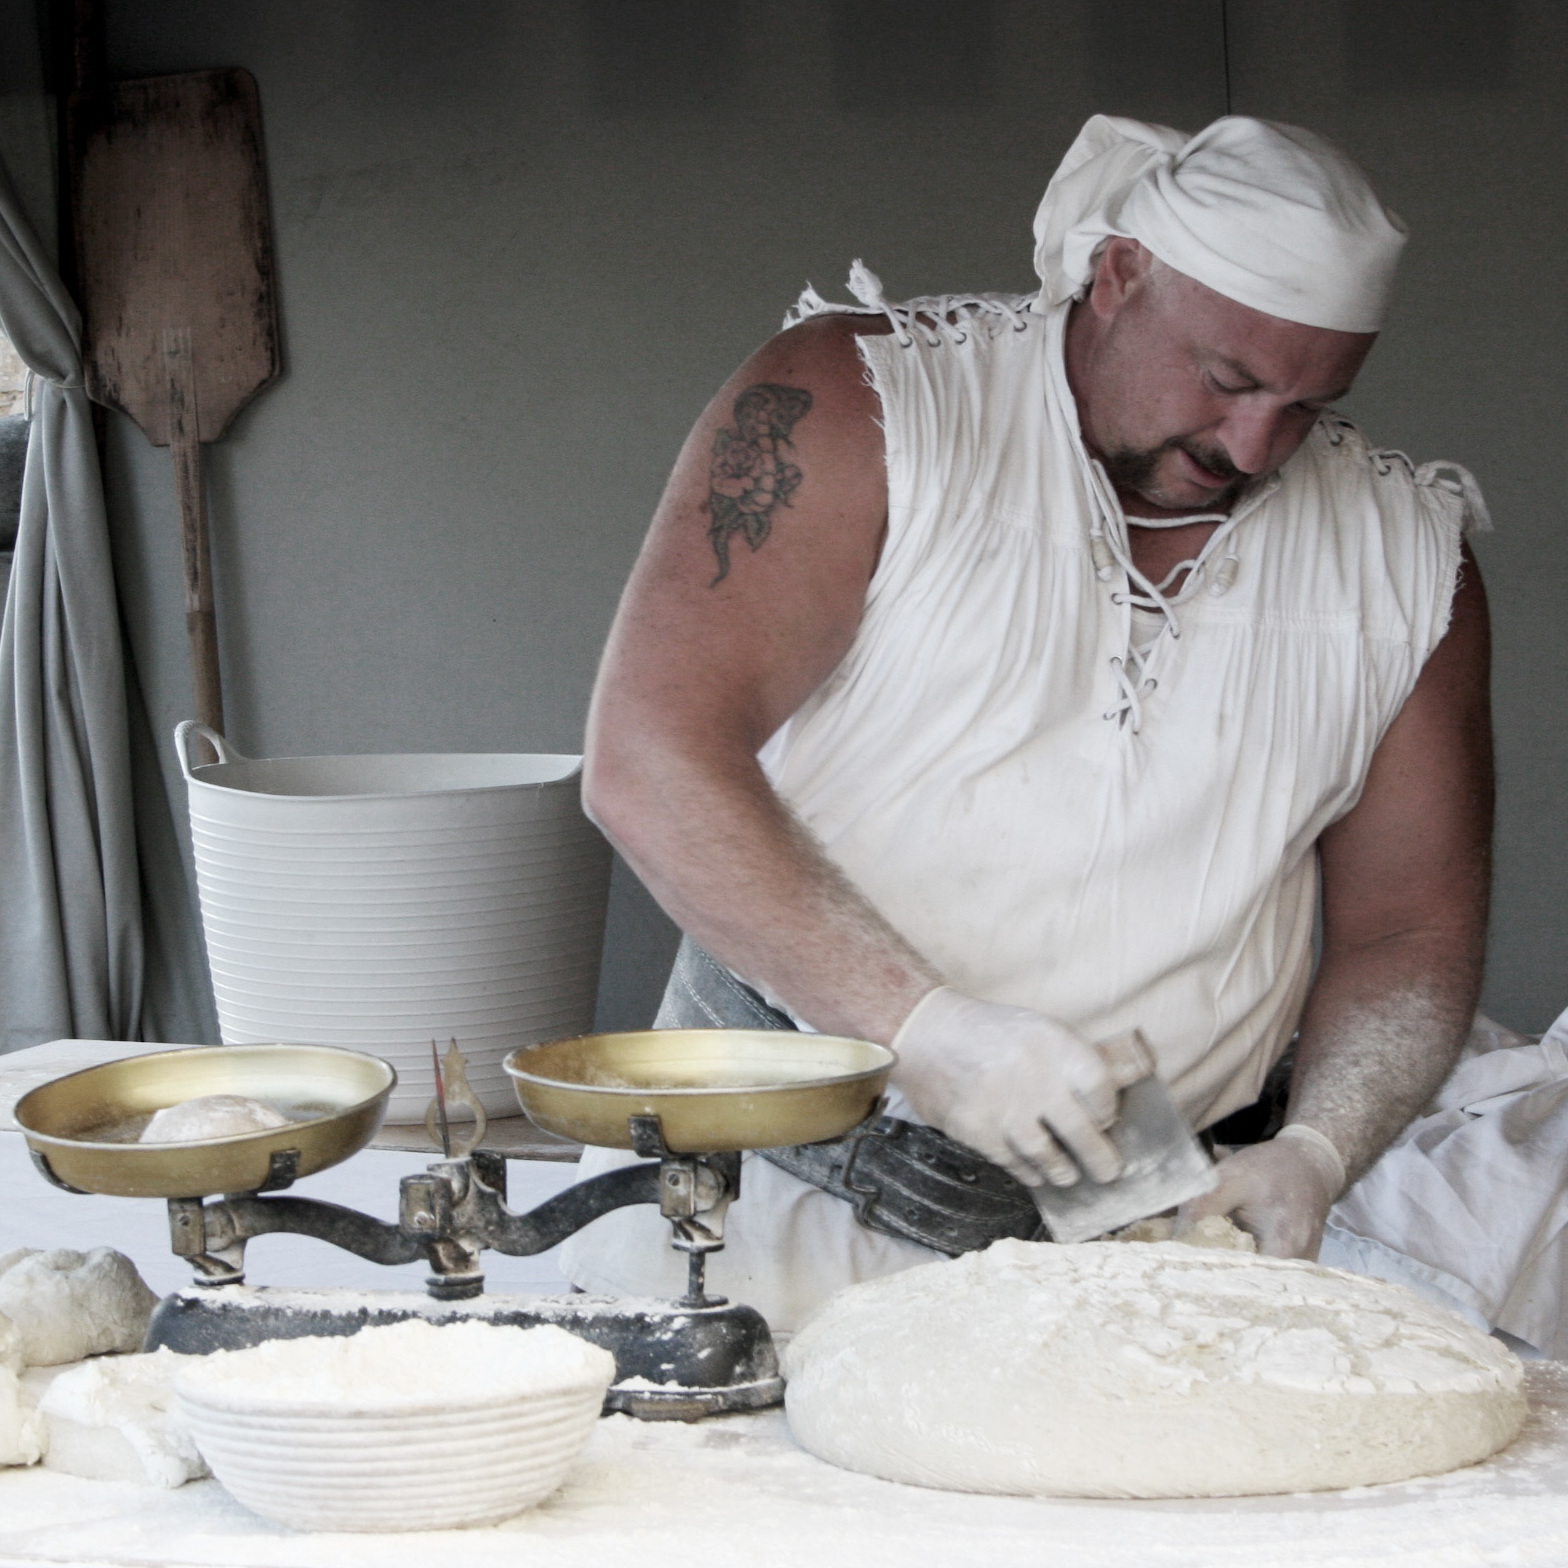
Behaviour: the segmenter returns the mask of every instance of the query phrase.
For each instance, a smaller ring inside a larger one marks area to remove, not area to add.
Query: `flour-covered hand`
[[[979,1000],[945,986],[928,993],[907,1018],[892,1043],[900,1058],[894,1079],[919,1116],[1013,1173],[1026,1184],[1073,1185],[1080,1175],[1065,1147],[1097,1182],[1120,1175],[1121,1159],[1104,1130],[1116,1119],[1118,1087],[1101,1054],[1063,1025],[1029,1009]]]
[[[1345,1169],[1336,1149],[1322,1133],[1300,1124],[1290,1124],[1270,1141],[1237,1149],[1218,1163],[1219,1186],[1213,1191],[1182,1206],[1178,1214],[1176,1235],[1209,1215],[1224,1215],[1256,1238],[1259,1252],[1267,1256],[1316,1260],[1328,1212],[1345,1187]]]

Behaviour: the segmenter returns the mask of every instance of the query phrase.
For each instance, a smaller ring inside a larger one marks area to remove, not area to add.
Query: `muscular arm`
[[[1473,1017],[1482,972],[1489,881],[1492,787],[1487,608],[1479,573],[1467,549],[1449,628],[1377,751],[1361,800],[1320,839],[1324,942],[1320,965],[1302,1018],[1288,1121],[1328,1137],[1343,1163],[1343,1173],[1310,1133],[1287,1131],[1268,1143],[1244,1148],[1221,1164],[1219,1189],[1183,1208],[1184,1223],[1212,1213],[1232,1214],[1272,1255],[1316,1257],[1325,1217],[1344,1184],[1360,1177],[1433,1094],[1451,1069]]]
[[[755,759],[760,746],[833,670],[853,642],[885,529],[887,496],[880,408],[855,348],[855,334],[881,325],[830,318],[784,332],[744,364],[701,417],[681,453],[613,626],[589,718],[584,790],[586,807],[672,917],[720,960],[772,991],[819,1029],[885,1041],[940,977],[851,886],[772,791]]]
[[[1302,1020],[1289,1118],[1317,1128],[1337,1145],[1352,1181],[1363,1174],[1447,1077],[1470,1026],[1480,989],[1487,915],[1493,789],[1489,697],[1489,635],[1485,594],[1477,568],[1467,549],[1448,631],[1424,669],[1414,691],[1380,745],[1361,801],[1320,842],[1324,939],[1321,964]]]

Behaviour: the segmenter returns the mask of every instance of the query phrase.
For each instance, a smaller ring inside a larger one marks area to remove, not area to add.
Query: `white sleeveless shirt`
[[[1248,493],[1209,541],[1140,668],[1128,648],[1150,640],[1129,602],[1127,523],[1102,472],[1084,450],[1063,359],[1067,305],[1037,316],[1020,300],[974,297],[885,308],[896,332],[858,340],[884,413],[890,497],[888,534],[853,645],[832,676],[766,744],[760,759],[772,784],[881,913],[959,989],[1037,1009],[1093,1040],[1141,1027],[1185,1113],[1199,1127],[1251,1102],[1294,1029],[1311,973],[1318,835],[1358,801],[1375,750],[1447,625],[1467,507],[1458,482],[1371,447],[1347,420],[1326,414],[1280,473]]]
[[[1279,475],[1246,497],[1210,541],[1139,668],[1129,648],[1149,644],[1150,625],[1133,626],[1125,518],[1082,445],[1062,357],[1066,309],[1033,316],[1027,298],[963,297],[884,307],[896,333],[858,341],[883,407],[890,492],[889,532],[854,644],[832,676],[769,741],[761,757],[772,783],[875,905],[957,985],[980,996],[1036,1007],[1097,1040],[1134,1025],[1144,1029],[1185,1112],[1200,1127],[1251,1101],[1294,1028],[1310,975],[1317,836],[1356,802],[1375,749],[1447,625],[1468,498],[1484,527],[1484,506],[1469,476],[1372,450],[1349,422],[1327,415]],[[709,1287],[758,1307],[776,1330],[796,1329],[840,1286],[932,1260],[931,1251],[858,1225],[851,1206],[750,1154],[723,1250],[710,1256]],[[685,1266],[656,1210],[644,1205],[604,1215],[561,1247],[562,1271],[580,1287],[617,1294],[680,1294]],[[586,1177],[636,1157],[591,1148],[580,1165]],[[832,309],[808,293],[802,313]],[[895,1089],[888,1108],[911,1115]]]

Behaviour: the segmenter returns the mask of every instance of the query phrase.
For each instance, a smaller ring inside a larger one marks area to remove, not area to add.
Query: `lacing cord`
[[[1337,447],[1341,445],[1348,434],[1356,430],[1354,423],[1344,416],[1331,411],[1325,411],[1320,417],[1320,426],[1330,445]]]
[[[1461,464],[1448,460],[1434,460],[1418,466],[1403,450],[1386,448],[1368,448],[1367,455],[1379,477],[1388,477],[1396,463],[1402,465],[1416,485],[1437,488],[1460,498],[1463,508],[1465,532],[1492,533],[1494,525],[1480,486],[1471,472]],[[1329,414],[1323,418],[1323,431],[1332,446],[1340,446],[1349,434],[1358,432],[1353,422],[1341,415]]]
[[[1123,720],[1136,735],[1142,727],[1142,696],[1157,689],[1158,680],[1147,673],[1158,641],[1168,631],[1175,641],[1182,635],[1175,608],[1193,596],[1207,579],[1208,563],[1199,556],[1177,563],[1149,593],[1114,591],[1110,596],[1112,604],[1129,606],[1133,611],[1157,611],[1164,617],[1160,630],[1140,645],[1129,636],[1125,655],[1110,660],[1119,690],[1118,702],[1103,717]],[[1214,581],[1208,585],[1210,594],[1222,593],[1233,583],[1238,560],[1234,552],[1223,556]],[[1189,574],[1187,582],[1177,594],[1168,593],[1171,584],[1184,572]],[[1201,515],[1184,521],[1229,521],[1218,515]]]
[[[1464,508],[1466,533],[1488,533],[1493,531],[1493,522],[1479,485],[1471,472],[1459,463],[1445,460],[1435,460],[1415,468],[1413,476],[1416,484],[1432,486],[1460,496]]]
[[[1181,637],[1178,608],[1206,589],[1211,596],[1223,596],[1235,583],[1240,561],[1231,539],[1239,525],[1278,485],[1272,478],[1259,487],[1230,513],[1198,513],[1158,523],[1164,528],[1212,521],[1219,524],[1198,556],[1179,562],[1156,584],[1136,567],[1129,548],[1115,531],[1105,528],[1107,516],[1126,519],[1102,465],[1091,458],[1088,465],[1098,505],[1090,529],[1091,556],[1100,581],[1109,581],[1119,566],[1129,584],[1129,591],[1112,591],[1111,603],[1160,614],[1164,622],[1157,633],[1140,646],[1130,634],[1124,653],[1109,660],[1118,689],[1117,698],[1103,716],[1137,733],[1142,729],[1144,696],[1158,687],[1149,669],[1161,638],[1168,633],[1174,642]],[[1176,593],[1168,591],[1184,572],[1187,580]],[[1218,556],[1218,563],[1211,572],[1211,562]]]
[[[859,305],[847,305],[826,301],[809,285],[783,323],[787,328],[816,315],[835,313],[871,313],[885,316],[900,347],[911,347],[917,333],[930,347],[966,342],[969,328],[978,321],[988,321],[994,334],[1004,330],[1027,331],[1030,325],[1029,307],[1034,295],[952,294],[920,297],[897,303],[887,301],[880,278],[858,259],[852,263],[847,286]]]
[[[1130,635],[1124,655],[1110,659],[1118,689],[1116,702],[1103,715],[1138,733],[1143,720],[1143,697],[1158,685],[1148,671],[1161,638],[1167,632],[1177,641],[1181,634],[1176,609],[1205,588],[1211,596],[1223,596],[1235,583],[1241,562],[1231,539],[1238,524],[1278,486],[1275,479],[1258,488],[1232,515],[1196,514],[1153,524],[1166,527],[1213,521],[1220,524],[1198,557],[1176,564],[1159,584],[1152,583],[1135,568],[1129,550],[1115,530],[1106,528],[1107,517],[1125,517],[1100,463],[1090,460],[1091,476],[1099,504],[1090,529],[1090,551],[1097,579],[1108,583],[1120,567],[1131,589],[1111,593],[1112,603],[1160,613],[1165,620],[1158,633],[1140,645]],[[1389,448],[1367,449],[1367,457],[1379,477],[1387,477],[1401,465],[1415,485],[1435,487],[1461,499],[1467,532],[1488,532],[1494,526],[1475,476],[1460,464],[1442,459],[1417,466],[1404,451]],[[1358,428],[1344,416],[1331,413],[1323,416],[1322,431],[1331,445],[1338,447]],[[1180,591],[1171,595],[1169,588],[1185,572],[1188,576]],[[1210,563],[1217,554],[1218,561],[1211,571]]]
[[[1119,503],[1100,463],[1090,460],[1091,480],[1099,505],[1090,530],[1090,555],[1098,580],[1108,583],[1120,567],[1132,589],[1111,594],[1112,602],[1162,614],[1164,623],[1157,634],[1139,646],[1129,637],[1125,653],[1111,661],[1118,688],[1117,699],[1104,715],[1139,733],[1143,715],[1142,697],[1158,684],[1148,672],[1161,637],[1168,631],[1174,641],[1181,636],[1175,609],[1206,587],[1211,596],[1223,596],[1235,583],[1241,562],[1231,540],[1237,526],[1278,485],[1275,479],[1262,486],[1228,517],[1217,514],[1200,514],[1159,522],[1152,526],[1178,526],[1211,521],[1221,524],[1197,558],[1177,564],[1158,585],[1150,582],[1134,567],[1127,544],[1105,525],[1108,517],[1124,518]],[[1489,532],[1493,525],[1478,483],[1463,465],[1441,460],[1417,466],[1403,450],[1366,448],[1367,457],[1379,477],[1388,477],[1399,464],[1416,485],[1436,487],[1461,499],[1467,531]],[[1335,448],[1360,431],[1349,418],[1329,411],[1322,416],[1321,431]],[[1183,572],[1188,573],[1186,584],[1174,595],[1167,590]],[[1211,572],[1209,563],[1217,553],[1219,558]]]

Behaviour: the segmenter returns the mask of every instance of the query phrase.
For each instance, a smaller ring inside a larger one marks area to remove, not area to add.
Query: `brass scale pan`
[[[83,1191],[113,1195],[169,1198],[255,1191],[266,1182],[274,1152],[298,1150],[298,1177],[334,1166],[366,1146],[379,1130],[397,1074],[376,1056],[332,1047],[282,1044],[200,1047],[154,1052],[71,1073],[29,1091],[16,1104],[14,1116],[31,1149],[45,1157],[57,1179]],[[867,1118],[878,1104],[895,1060],[893,1051],[870,1042],[786,1031],[662,1030],[584,1036],[518,1049],[504,1062],[523,1108],[539,1127],[586,1144],[630,1148],[628,1116],[659,1115],[666,1144],[673,1152],[706,1153],[807,1143],[840,1136]],[[217,1139],[159,1145],[134,1141],[154,1111],[215,1092],[244,1095],[272,1104],[291,1120],[283,1127]]]

